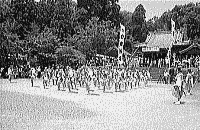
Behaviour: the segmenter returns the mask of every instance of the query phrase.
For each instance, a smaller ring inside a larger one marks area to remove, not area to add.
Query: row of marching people
[[[87,66],[83,66],[80,68],[76,70],[73,69],[68,66],[66,67],[58,67],[55,69],[49,69],[45,68],[42,75],[43,79],[43,84],[44,88],[47,88],[50,84],[51,83],[54,85],[58,86],[58,90],[64,89],[68,89],[70,93],[73,90],[78,90],[78,87],[85,88],[89,95],[90,91],[93,91],[93,88],[103,89],[104,93],[107,89],[111,90],[110,89],[114,88],[116,92],[119,91],[129,90],[130,89],[137,88],[141,85],[142,81],[146,87],[151,78],[149,71],[147,70],[140,71],[138,70],[133,71],[132,69],[120,68],[109,68],[95,67],[97,68]],[[33,82],[36,75],[35,68],[31,69],[31,83],[33,87]]]

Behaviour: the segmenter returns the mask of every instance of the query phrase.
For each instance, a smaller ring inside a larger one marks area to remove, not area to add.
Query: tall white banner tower
[[[169,48],[168,53],[169,69],[171,66],[171,49],[173,45],[176,41],[176,32],[175,27],[175,23],[171,18],[171,32],[173,40]],[[174,60],[175,60],[175,59],[174,58]]]
[[[174,41],[172,42],[176,42],[176,32],[175,27],[175,23],[171,18],[171,32],[172,30],[171,34],[172,32],[172,37]]]
[[[121,23],[120,25],[120,35],[119,39],[118,52],[118,62],[119,66],[123,64],[123,56],[124,50],[123,50],[125,35],[125,25],[124,27]]]

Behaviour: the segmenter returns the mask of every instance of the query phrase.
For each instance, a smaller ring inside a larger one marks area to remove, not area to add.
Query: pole
[[[171,46],[170,46],[168,51],[168,55],[169,65],[169,70],[171,66]]]

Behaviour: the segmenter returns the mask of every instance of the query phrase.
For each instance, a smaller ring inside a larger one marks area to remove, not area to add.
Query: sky
[[[121,11],[125,10],[130,12],[134,12],[134,11],[137,6],[137,5],[142,4],[144,7],[146,11],[146,20],[147,20],[155,16],[159,16],[158,17],[162,15],[165,11],[171,10],[175,5],[182,5],[192,2],[197,3],[195,2],[200,2],[199,0],[119,0],[119,3],[118,3],[121,7]],[[72,1],[76,1],[78,0],[74,0]]]

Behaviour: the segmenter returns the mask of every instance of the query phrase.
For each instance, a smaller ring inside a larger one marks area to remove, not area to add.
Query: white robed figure
[[[194,86],[194,81],[191,69],[188,69],[188,72],[186,78],[186,84],[184,89],[187,91],[187,95],[191,95],[191,90]]]
[[[69,78],[70,86],[69,85],[70,89],[73,89],[73,79],[74,73],[72,68],[70,67],[69,66],[68,73]]]
[[[94,78],[93,70],[89,68],[88,69],[88,77],[89,75],[88,79],[89,77],[88,82],[89,88],[90,90],[95,88],[94,82],[95,76]]]
[[[12,71],[12,67],[9,67],[8,69],[8,73],[7,71],[9,81],[11,82]]]
[[[60,89],[62,84],[64,90],[65,86],[65,81],[64,83],[65,78],[65,74],[63,69],[61,68],[58,73],[59,76],[58,81],[58,92]]]
[[[33,68],[35,67],[31,68],[30,72],[31,82],[33,88],[33,81],[36,77],[37,76],[35,68]]]
[[[172,95],[176,97],[177,99],[178,97],[178,101],[174,104],[181,104],[180,100],[183,94],[183,74],[180,67],[179,69],[178,67],[178,75],[177,73],[175,80],[176,78],[176,83],[173,87],[173,89],[172,93],[173,91]]]

